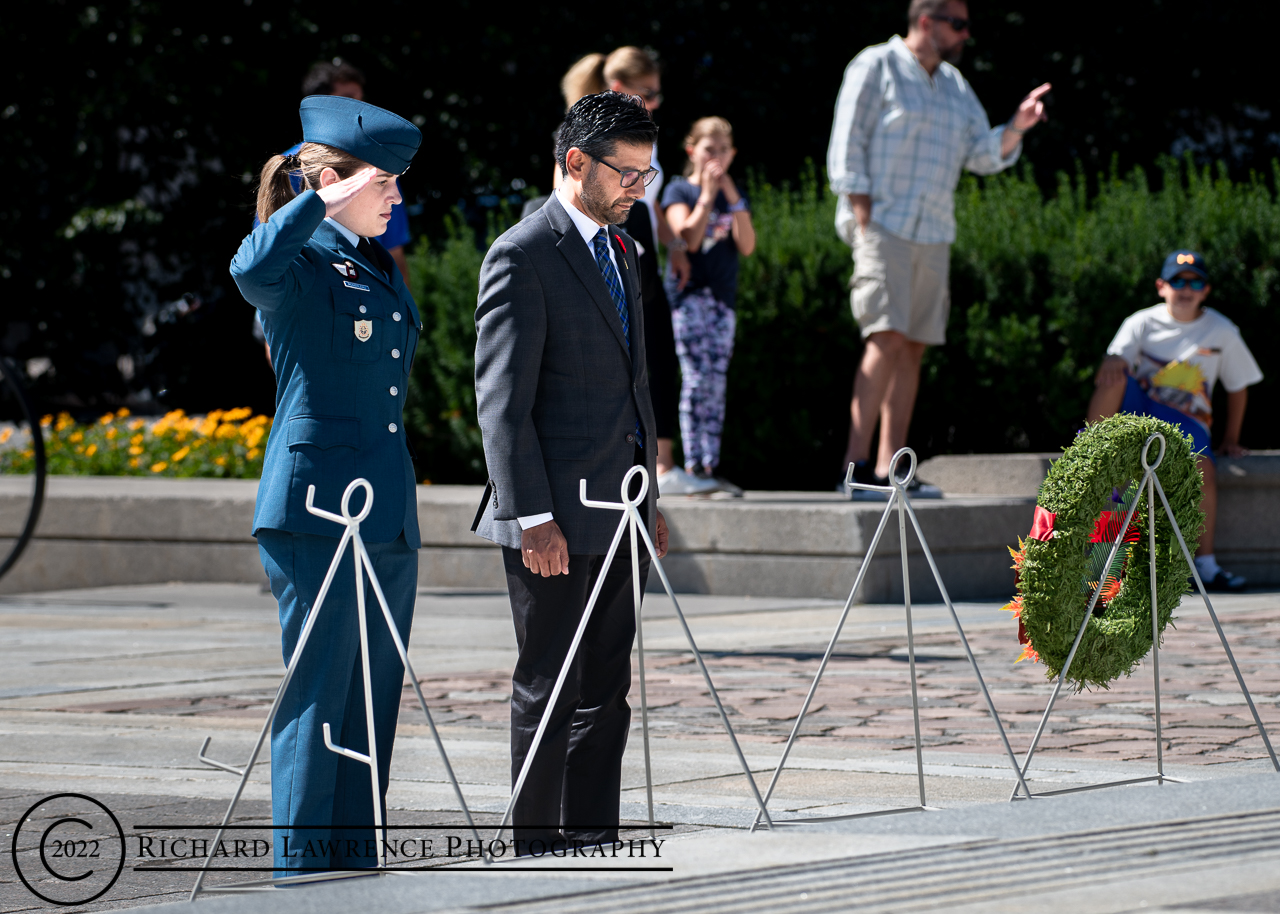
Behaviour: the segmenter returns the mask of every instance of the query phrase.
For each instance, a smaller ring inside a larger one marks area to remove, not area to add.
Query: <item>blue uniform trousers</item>
[[[352,546],[348,546],[273,725],[271,748],[275,875],[286,876],[297,871],[376,866],[376,849],[369,767],[332,752],[324,746],[322,725],[328,722],[335,744],[367,754],[367,739]],[[337,538],[262,528],[257,534],[261,558],[280,608],[284,660],[287,665],[339,542]],[[385,792],[405,671],[366,573],[365,583],[374,712],[383,797],[379,797],[385,823]],[[401,638],[408,647],[417,582],[418,551],[408,545],[403,534],[393,543],[365,543]]]

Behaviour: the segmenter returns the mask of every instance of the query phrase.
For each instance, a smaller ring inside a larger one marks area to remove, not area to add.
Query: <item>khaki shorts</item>
[[[850,282],[853,315],[860,327],[863,339],[876,332],[894,330],[914,341],[935,345],[944,344],[950,306],[949,283],[949,243],[920,244],[895,236],[873,222],[864,230],[855,230],[853,254],[856,269]]]

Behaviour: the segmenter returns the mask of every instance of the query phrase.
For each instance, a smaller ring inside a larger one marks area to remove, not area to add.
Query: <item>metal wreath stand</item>
[[[514,787],[507,808],[492,841],[497,841],[508,826],[514,806],[521,792],[563,686],[572,667],[574,659],[608,572],[616,555],[624,530],[630,535],[633,594],[636,623],[643,744],[650,835],[655,838],[656,828],[654,810],[642,625],[642,595],[640,586],[638,536],[642,539],[667,593],[671,599],[681,626],[759,808],[759,814],[771,825],[766,805],[739,744],[726,712],[658,555],[656,548],[636,507],[644,503],[649,483],[648,473],[643,466],[633,466],[622,479],[620,503],[588,500],[586,479],[580,479],[580,501],[584,506],[623,512],[602,566],[579,623]],[[640,478],[638,493],[632,498],[627,495],[633,479],[637,474]]]
[[[919,801],[918,805],[851,814],[779,819],[774,824],[781,826],[912,812],[937,810],[926,803],[912,617],[905,518],[909,517],[944,602],[951,616],[991,717],[997,728],[1006,753],[1017,776],[1015,794],[1020,790],[1031,795],[960,622],[906,491],[916,472],[917,456],[911,448],[903,447],[892,457],[888,487],[856,483],[853,479],[853,463],[848,466],[845,483],[849,488],[889,494],[888,501],[809,690],[798,714],[765,796],[766,805],[771,798],[835,648],[863,580],[893,511],[897,509],[902,572]],[[897,468],[904,457],[910,461],[905,477],[898,479]],[[755,829],[759,823],[758,816],[751,828]]]
[[[324,745],[331,751],[369,766],[375,834],[382,833],[377,852],[378,867],[354,872],[340,871],[273,878],[204,889],[203,884],[214,856],[207,856],[189,897],[192,902],[202,892],[260,891],[282,885],[331,880],[386,871],[385,832],[381,809],[381,790],[373,709],[364,580],[363,575],[367,573],[390,633],[422,709],[461,809],[478,845],[481,840],[393,618],[359,531],[360,524],[371,511],[374,495],[372,486],[365,478],[357,478],[346,487],[341,500],[341,516],[314,507],[315,485],[308,486],[306,508],[309,513],[340,524],[345,528],[315,601],[308,615],[267,717],[247,763],[242,770],[205,756],[212,737],[206,737],[198,756],[200,762],[239,776],[240,781],[212,843],[215,848],[226,831],[281,704],[287,688],[299,663],[338,568],[348,541],[353,543],[356,598],[369,755],[333,744],[329,722],[323,724]],[[354,518],[349,511],[350,498],[357,488],[364,488],[366,496],[363,508]],[[492,862],[485,851],[485,863]]]
[[[1154,697],[1156,760],[1156,774],[1079,787],[1028,794],[1028,798],[1049,796],[1149,782],[1186,782],[1164,774],[1161,722],[1161,685],[1159,667],[1159,634],[1158,619],[1154,504],[1157,493],[1228,659],[1276,772],[1280,772],[1280,763],[1203,583],[1156,472],[1165,457],[1166,439],[1158,431],[1148,438],[1142,449],[1141,462],[1144,472],[1138,491],[1113,544],[1104,569],[1111,567],[1135,513],[1145,494],[1149,508],[1148,513],[1152,632],[1152,663],[1154,678]],[[1102,590],[1100,586],[1095,588],[1083,619],[1020,770],[1020,778],[1025,776],[1093,612]],[[1153,464],[1149,462],[1149,448],[1158,441],[1160,450]],[[1016,790],[1009,800],[1020,799]]]

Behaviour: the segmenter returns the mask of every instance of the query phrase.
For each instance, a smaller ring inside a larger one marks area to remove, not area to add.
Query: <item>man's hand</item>
[[[1108,355],[1102,363],[1095,378],[1096,387],[1101,388],[1112,387],[1125,384],[1127,376],[1127,362],[1123,357],[1115,355]]]
[[[1237,458],[1247,456],[1251,453],[1249,450],[1243,447],[1237,442],[1231,442],[1223,441],[1219,451],[1220,455],[1232,458]]]
[[[532,571],[544,577],[560,574],[567,574],[569,569],[569,557],[566,540],[556,522],[552,520],[523,531],[521,539],[521,552],[523,564]]]
[[[378,173],[376,168],[370,167],[357,172],[349,178],[335,181],[322,187],[316,194],[326,203],[326,216],[334,217],[368,186]]]
[[[659,510],[656,515],[656,538],[655,543],[657,550],[659,559],[663,558],[667,555],[669,535],[668,528],[664,517]]]
[[[1052,88],[1050,83],[1045,83],[1032,90],[1022,101],[1010,122],[1012,127],[1019,131],[1025,132],[1041,122],[1047,120],[1047,116],[1042,99]]]
[[[668,248],[668,259],[671,271],[677,280],[677,286],[682,292],[691,277],[692,266],[686,250],[673,250]]]
[[[871,219],[871,212],[872,206],[870,194],[851,194],[848,195],[858,226],[865,231]]]
[[[1020,104],[1014,115],[1006,125],[1001,139],[1000,156],[1005,159],[1012,155],[1026,132],[1038,123],[1047,119],[1042,98],[1051,90],[1051,84],[1045,83],[1033,90]]]

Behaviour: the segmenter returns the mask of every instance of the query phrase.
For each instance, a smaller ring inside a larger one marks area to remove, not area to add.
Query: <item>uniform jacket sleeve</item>
[[[552,494],[533,415],[548,324],[541,282],[526,252],[511,242],[498,242],[490,249],[480,271],[477,313],[476,376],[477,410],[490,477],[494,486],[494,519],[507,521],[553,511]]]
[[[307,190],[273,214],[267,222],[256,226],[252,233],[244,239],[231,264],[230,271],[243,296],[260,311],[270,312],[286,309],[305,295],[315,280],[315,267],[301,253],[302,249],[325,218],[326,208],[324,201],[313,191]]]

